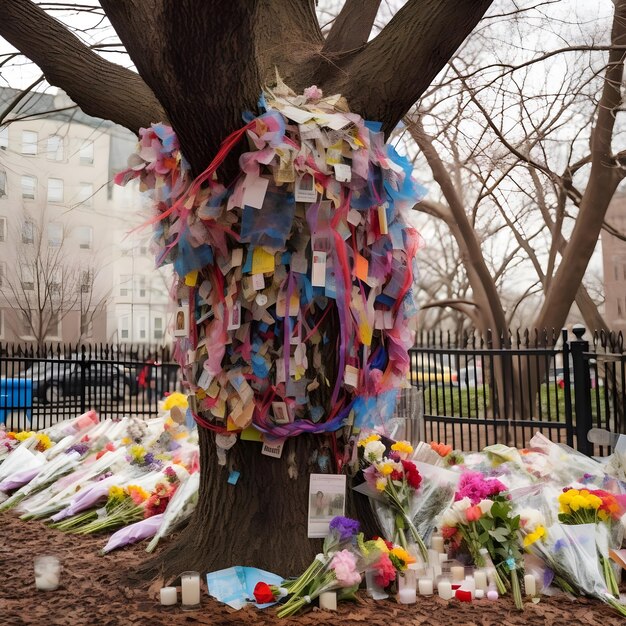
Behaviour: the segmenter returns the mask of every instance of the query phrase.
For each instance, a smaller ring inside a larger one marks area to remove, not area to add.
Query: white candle
[[[524,577],[524,586],[526,594],[530,596],[536,596],[536,580],[532,574],[526,574]]]
[[[177,602],[177,591],[176,587],[163,587],[160,591],[160,601],[161,605],[175,605]]]
[[[60,571],[60,563],[58,558],[53,556],[40,556],[35,559],[34,569],[35,571],[35,583],[38,590],[55,590],[59,587]]]
[[[416,603],[416,596],[417,596],[415,588],[406,588],[402,589],[399,589],[397,596],[397,601],[402,604],[411,604]]]
[[[485,593],[488,589],[486,572],[481,570],[476,570],[474,576],[475,586],[476,590],[481,590]]]
[[[442,536],[437,535],[433,535],[431,541],[431,548],[436,551],[440,553],[444,553],[444,540]]]
[[[445,580],[441,580],[437,585],[438,593],[441,598],[445,600],[449,600],[453,597],[453,593],[450,581]]]
[[[420,595],[433,595],[433,580],[430,578],[420,578],[418,581],[418,589]]]
[[[442,564],[448,560],[448,555],[445,553],[440,553],[438,557],[440,566],[442,566]]]
[[[388,598],[388,594],[386,594],[383,588],[375,582],[375,579],[377,574],[376,570],[366,570],[365,575],[367,588],[367,592],[370,597],[375,600],[379,600]]]
[[[441,574],[441,563],[439,558],[441,555],[440,553],[430,548],[428,551],[430,569],[432,569],[435,577]]]
[[[181,602],[183,607],[193,608],[200,605],[200,580],[198,572],[185,572],[181,574]]]
[[[337,596],[336,592],[324,592],[319,595],[319,608],[324,610],[335,611],[337,610]]]
[[[476,599],[483,599],[485,596],[485,591],[484,591],[481,589],[476,589],[475,595]]]
[[[417,585],[417,573],[415,569],[410,569],[410,565],[398,578],[398,589],[410,589],[415,590]]]
[[[465,591],[469,591],[474,599],[476,589],[475,580],[472,576],[467,576],[461,586],[460,589]]]
[[[464,581],[465,577],[465,566],[451,566],[450,570],[453,582],[460,582]]]

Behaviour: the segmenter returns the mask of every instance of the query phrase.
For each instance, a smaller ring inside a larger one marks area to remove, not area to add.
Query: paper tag
[[[348,183],[351,182],[352,171],[350,165],[338,163],[333,165],[335,172],[335,179],[339,182],[344,182]]]
[[[326,283],[326,262],[327,256],[326,252],[318,251],[313,251],[313,264],[311,278],[311,284],[315,287],[324,287]]]
[[[263,290],[265,287],[265,282],[264,275],[262,274],[253,274],[252,277],[252,286],[254,290],[259,291]]]
[[[197,382],[198,387],[204,389],[208,389],[213,379],[213,375],[205,369],[203,369],[202,373]]]
[[[243,248],[236,248],[232,250],[231,259],[231,267],[237,267],[242,265],[243,259]]]
[[[239,328],[241,324],[241,301],[236,301],[233,306],[229,310],[229,320],[227,330],[235,330]]]
[[[237,436],[234,434],[227,435],[229,434],[218,433],[215,438],[215,442],[218,447],[224,450],[229,450],[234,446],[237,441]]]
[[[268,456],[275,458],[281,458],[284,444],[284,440],[277,441],[270,441],[272,442],[265,441],[263,444],[261,454]]]
[[[291,257],[290,263],[291,271],[302,274],[306,274],[308,270],[308,262],[306,256],[303,254],[298,254],[294,253]]]
[[[176,312],[175,319],[175,323],[173,335],[176,337],[184,337],[188,335],[188,312],[187,308],[183,307],[179,307]]]
[[[296,181],[294,193],[296,202],[314,203],[317,198],[317,191],[315,187],[314,177],[310,174],[303,174],[296,179]]]
[[[388,234],[388,229],[386,209],[384,206],[378,206],[378,216],[379,226],[381,234]]]
[[[244,181],[243,204],[257,209],[261,209],[263,205],[269,182],[269,179],[261,177],[252,177],[248,175]]]
[[[345,368],[344,381],[345,385],[356,388],[358,385],[359,370],[355,367],[348,364]]]
[[[275,268],[275,260],[274,253],[268,252],[260,247],[255,248],[253,253],[251,273],[252,275],[273,272]]]
[[[362,216],[361,212],[355,209],[351,209],[348,214],[347,217],[347,221],[351,224],[355,226],[357,226],[360,224]]]

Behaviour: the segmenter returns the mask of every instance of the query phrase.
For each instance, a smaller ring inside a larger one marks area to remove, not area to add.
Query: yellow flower
[[[384,462],[386,463],[381,463],[377,465],[377,468],[380,473],[384,476],[388,476],[392,473],[394,468],[391,462]]]
[[[109,490],[109,497],[112,498],[120,498],[124,497],[125,493],[123,488],[118,486],[112,486]]]
[[[123,445],[127,445],[131,443],[131,439],[128,437],[124,437],[121,441],[121,442]]]
[[[371,434],[367,437],[363,439],[359,440],[358,444],[357,445],[361,447],[365,447],[368,443],[375,441],[379,441],[380,439],[380,435],[374,433],[372,434]]]
[[[413,447],[406,441],[398,441],[391,446],[391,450],[407,455],[413,453]]]
[[[15,439],[22,442],[36,434],[32,431],[23,431],[15,433]]]
[[[174,392],[167,396],[163,403],[163,410],[168,411],[175,406],[185,409],[188,408],[188,402],[187,397],[185,394],[178,392]]]
[[[387,485],[387,481],[384,478],[380,478],[376,480],[376,489],[379,491],[384,491]]]
[[[376,547],[382,552],[387,553],[389,553],[389,550],[385,542],[382,538],[379,537],[379,538],[375,540]]]
[[[48,449],[52,446],[52,442],[50,438],[47,434],[42,433],[38,433],[36,436],[38,443],[37,448],[40,452]]]
[[[133,445],[130,449],[130,453],[134,459],[141,459],[145,454],[145,449],[143,446],[139,445]]]
[[[141,487],[137,485],[129,485],[126,489],[128,494],[136,504],[138,504],[144,501],[148,498],[150,494],[146,490]]]
[[[539,525],[535,530],[524,537],[523,543],[525,547],[529,546],[545,536],[546,532],[545,527]]]
[[[401,569],[406,569],[406,566],[411,563],[413,563],[417,560],[415,558],[400,546],[393,546],[395,547],[391,550],[391,554],[404,563],[404,567]]]
[[[608,511],[604,510],[599,510],[598,512],[598,516],[601,521],[606,521],[608,520],[610,516]]]
[[[576,495],[571,501],[570,505],[571,509],[575,512],[582,508],[587,508],[587,499],[582,495]]]

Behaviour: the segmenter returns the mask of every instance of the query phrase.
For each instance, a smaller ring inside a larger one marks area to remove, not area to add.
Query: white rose
[[[367,461],[371,463],[377,462],[381,461],[385,452],[385,445],[380,441],[371,441],[365,445],[364,451],[364,455]]]
[[[442,516],[442,525],[449,527],[456,527],[458,523],[459,519],[458,513],[451,508],[445,511]]]
[[[464,497],[464,498],[454,503],[453,506],[454,510],[455,510],[459,512],[465,512],[468,508],[472,506],[472,503],[469,497]]]
[[[482,499],[478,504],[479,508],[480,508],[483,515],[489,515],[492,507],[493,505],[493,501],[486,499]]]

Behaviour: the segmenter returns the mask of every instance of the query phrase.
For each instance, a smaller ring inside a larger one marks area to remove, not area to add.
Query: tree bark
[[[29,0],[7,0],[0,3],[0,35],[39,66],[50,84],[60,87],[77,103],[85,113],[113,121],[135,132],[153,122],[168,121],[164,109],[149,88],[136,73],[104,59],[90,49],[60,23]]]

